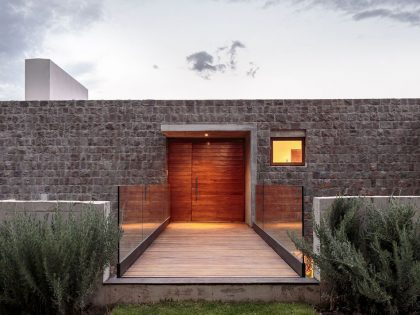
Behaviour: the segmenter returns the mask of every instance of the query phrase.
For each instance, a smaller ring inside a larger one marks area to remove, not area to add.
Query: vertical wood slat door
[[[188,141],[184,140],[170,140],[168,151],[168,168],[169,174],[168,178],[171,189],[171,216],[174,221],[222,222],[244,221],[244,149],[244,143],[242,139],[225,140],[219,139],[211,139],[205,140],[197,139]]]

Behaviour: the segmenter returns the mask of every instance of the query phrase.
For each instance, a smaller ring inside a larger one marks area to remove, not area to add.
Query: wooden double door
[[[171,192],[171,220],[176,221],[221,222],[244,221],[245,211],[245,195],[244,188],[245,184],[244,173],[244,139],[168,139],[168,180]]]

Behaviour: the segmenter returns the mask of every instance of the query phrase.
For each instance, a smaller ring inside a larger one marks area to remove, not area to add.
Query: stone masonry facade
[[[0,102],[0,199],[39,199],[42,194],[47,194],[49,199],[76,200],[99,200],[110,201],[115,211],[117,204],[117,185],[166,182],[166,139],[160,130],[161,124],[254,124],[257,128],[258,165],[257,174],[259,182],[303,185],[305,192],[305,234],[309,236],[312,231],[310,217],[313,197],[341,194],[362,195],[420,195],[420,99],[373,99],[369,100],[215,100],[157,101],[153,100],[131,101],[68,101]],[[270,132],[281,130],[299,130],[306,129],[306,166],[270,166]]]

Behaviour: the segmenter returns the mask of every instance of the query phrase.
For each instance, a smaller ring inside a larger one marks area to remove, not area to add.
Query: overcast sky
[[[0,100],[24,100],[24,58],[50,58],[72,75],[88,88],[90,99],[191,99],[266,98],[351,98],[420,97],[420,0],[163,0],[71,0],[0,0]]]

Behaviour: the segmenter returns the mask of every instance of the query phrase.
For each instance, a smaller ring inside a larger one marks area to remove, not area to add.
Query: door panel
[[[171,219],[175,221],[191,221],[191,176],[192,154],[192,143],[188,142],[170,141],[168,148],[168,181],[170,185]]]
[[[221,139],[207,139],[177,140],[169,140],[168,155],[168,179],[171,189],[171,216],[173,221],[206,221],[217,222],[244,221],[244,143],[242,139],[225,140]]]
[[[193,193],[192,200],[192,221],[244,221],[244,159],[243,140],[239,139],[235,140],[218,140],[214,139],[206,141],[197,141],[193,143],[192,158],[192,189]]]

